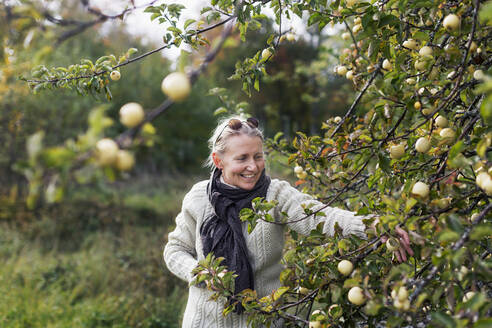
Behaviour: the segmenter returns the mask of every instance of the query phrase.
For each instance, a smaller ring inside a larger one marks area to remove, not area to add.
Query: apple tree
[[[384,326],[395,327],[490,327],[492,323],[491,257],[492,135],[492,80],[490,76],[492,3],[478,0],[450,1],[416,0],[252,1],[211,0],[202,9],[203,21],[181,20],[182,4],[153,4],[146,7],[151,19],[170,26],[164,36],[165,48],[186,43],[199,50],[209,42],[203,35],[208,29],[223,28],[222,39],[205,56],[202,64],[187,74],[178,72],[173,83],[163,83],[163,91],[169,98],[152,112],[145,113],[135,104],[121,110],[122,121],[129,129],[114,140],[104,138],[105,120],[103,111],[94,111],[87,137],[56,150],[66,152],[73,164],[70,170],[77,172],[96,162],[103,170],[130,169],[133,158],[123,162],[123,150],[145,132],[145,125],[187,95],[195,79],[215,57],[222,43],[236,28],[241,39],[246,43],[249,29],[261,29],[261,20],[269,17],[275,22],[276,30],[252,57],[238,59],[231,79],[241,81],[244,92],[252,97],[258,92],[278,49],[293,34],[284,24],[292,16],[306,17],[308,26],[319,29],[338,28],[348,47],[338,54],[340,63],[332,71],[350,80],[356,94],[346,114],[320,123],[323,132],[316,136],[300,133],[292,140],[285,140],[280,133],[266,143],[268,152],[286,155],[297,177],[296,186],[330,206],[342,207],[367,216],[367,239],[344,235],[338,231],[331,237],[322,234],[322,223],[306,237],[292,232],[284,260],[286,268],[280,276],[282,287],[266,296],[247,290],[238,295],[233,294],[234,273],[221,266],[221,261],[210,256],[197,269],[197,282],[205,281],[216,296],[228,299],[223,315],[229,315],[237,301],[243,304],[253,326],[268,325],[281,317],[287,326],[334,327]],[[49,88],[71,88],[82,94],[99,93],[110,95],[110,80],[118,77],[117,71],[151,53],[134,57],[131,50],[119,56],[109,55],[93,61],[85,59],[68,67],[35,69],[25,80],[36,93]],[[253,209],[242,211],[252,230],[258,220],[285,225],[293,219],[286,216],[281,222],[273,222],[269,212],[275,204],[256,199]],[[33,162],[40,171],[51,163],[48,150],[39,147],[39,137],[34,136],[28,141]],[[408,231],[414,254],[403,251],[399,241],[401,229]],[[31,185],[43,184],[46,170],[32,175]],[[305,208],[306,217],[323,215]]]

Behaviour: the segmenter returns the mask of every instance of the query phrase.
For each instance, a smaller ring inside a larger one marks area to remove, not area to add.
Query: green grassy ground
[[[198,178],[185,178],[169,180],[149,177],[111,187],[104,193],[83,190],[63,204],[38,212],[35,219],[20,226],[11,221],[0,224],[0,327],[179,327],[187,295],[186,285],[168,272],[162,259],[162,250],[167,238],[167,232],[174,227],[174,217],[179,211],[183,195]]]

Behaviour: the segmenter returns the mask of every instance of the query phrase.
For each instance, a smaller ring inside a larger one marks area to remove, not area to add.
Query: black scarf
[[[270,184],[270,179],[265,173],[264,169],[261,176],[252,190],[246,190],[229,186],[221,182],[220,178],[222,171],[216,168],[212,174],[209,182],[207,186],[208,197],[215,211],[214,215],[204,221],[200,229],[201,238],[205,258],[211,252],[217,257],[223,257],[226,259],[221,263],[227,266],[228,270],[233,271],[238,275],[235,280],[235,292],[236,294],[245,289],[254,289],[254,280],[252,267],[248,258],[248,252],[246,244],[242,231],[241,222],[239,218],[239,213],[242,208],[252,208],[252,200],[257,197],[266,197],[267,190]],[[242,307],[237,305],[236,312],[242,313]]]

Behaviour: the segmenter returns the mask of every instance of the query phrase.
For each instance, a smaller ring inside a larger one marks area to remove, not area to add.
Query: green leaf
[[[435,312],[431,314],[432,320],[439,324],[440,325],[448,328],[452,328],[456,327],[456,323],[454,319],[450,316],[444,313],[440,312]]]
[[[186,30],[189,25],[194,23],[195,22],[197,21],[193,19],[187,19],[185,23],[184,24],[184,29]]]
[[[478,225],[474,227],[470,234],[470,239],[475,240],[483,240],[483,239],[491,236],[492,234],[492,224],[488,223],[484,223]]]

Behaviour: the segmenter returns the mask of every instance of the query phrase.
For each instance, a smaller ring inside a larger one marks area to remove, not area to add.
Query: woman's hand
[[[407,261],[407,253],[409,257],[414,255],[414,253],[410,246],[410,240],[408,234],[405,230],[398,226],[394,230],[398,236],[399,244],[400,242],[400,247],[396,250],[394,251],[394,255],[395,255],[398,262],[402,263]],[[384,234],[381,238],[382,243],[384,243],[388,240],[388,236]]]

